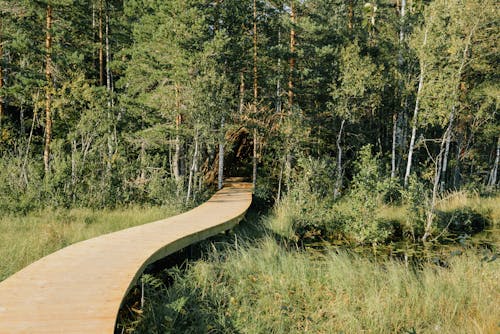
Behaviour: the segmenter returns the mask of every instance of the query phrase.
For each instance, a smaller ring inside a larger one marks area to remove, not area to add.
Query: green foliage
[[[337,207],[344,221],[344,233],[349,236],[357,243],[375,243],[384,242],[391,235],[391,225],[379,219],[375,213],[377,209],[382,203],[390,184],[389,180],[385,177],[380,168],[379,157],[371,155],[372,145],[367,145],[360,150],[356,164],[357,172],[354,177],[349,194],[347,195]]]
[[[311,231],[318,230],[324,234],[329,232],[338,231],[338,227],[332,225],[332,212],[331,208],[333,196],[333,177],[335,170],[335,164],[330,160],[319,160],[308,157],[298,159],[296,169],[288,192],[281,201],[276,204],[275,211],[276,219],[271,221],[271,228],[276,232],[291,238],[299,238]]]
[[[469,207],[464,207],[448,211],[440,211],[437,213],[438,225],[440,229],[445,229],[454,236],[471,236],[480,232],[481,232],[491,225],[491,221],[487,212],[486,213],[480,212],[473,208]]]
[[[410,178],[408,188],[403,191],[403,202],[407,207],[406,211],[407,213],[405,225],[413,240],[416,240],[423,235],[428,211],[430,208],[429,192],[421,181],[413,174]]]
[[[358,206],[373,207],[383,194],[385,202],[398,202],[400,194],[398,175],[402,175],[408,149],[405,137],[410,131],[409,117],[416,104],[419,70],[423,70],[423,89],[419,94],[420,111],[417,117],[418,138],[412,160],[416,175],[432,180],[435,159],[441,147],[439,142],[450,124],[448,168],[443,178],[444,188],[496,189],[487,180],[493,180],[499,126],[497,53],[498,9],[493,0],[406,2],[405,17],[398,5],[369,1],[316,0],[294,1],[294,18],[289,1],[256,1],[256,66],[254,74],[253,1],[179,1],[60,0],[51,2],[53,13],[50,77],[47,83],[45,50],[47,1],[0,0],[1,24],[0,34],[2,86],[1,90],[0,155],[2,160],[18,159],[0,172],[4,187],[2,211],[26,211],[43,205],[104,207],[127,203],[158,203],[176,202],[187,193],[190,168],[197,184],[192,195],[199,199],[217,176],[217,144],[229,142],[233,131],[257,129],[259,134],[257,196],[270,206],[281,177],[285,186],[315,193],[309,201],[292,194],[311,218],[298,218],[297,226],[313,226],[338,230],[337,218],[329,217],[333,207],[329,198],[334,177],[332,156],[342,157],[337,176]],[[370,180],[353,169],[358,152],[368,143],[376,147],[381,164],[387,164],[395,145],[395,178],[385,185]],[[40,161],[44,149],[46,88],[51,87],[50,105],[53,119],[50,172],[44,173]],[[230,170],[251,171],[252,140],[245,138],[233,152],[244,166]],[[326,162],[306,168],[325,169],[324,177],[308,179],[297,157]],[[292,155],[291,179],[281,173],[286,154]],[[292,52],[290,44],[292,29],[296,43]],[[329,213],[318,218],[316,209]],[[195,141],[200,149],[194,158]],[[12,175],[13,166],[23,167]],[[257,87],[256,97],[253,91],[254,79]]]
[[[0,212],[7,213],[18,213],[23,214],[39,207],[45,196],[42,176],[40,172],[41,168],[41,162],[37,164],[32,161],[26,161],[18,157],[11,156],[5,159],[0,159],[0,191]]]
[[[369,56],[363,55],[360,46],[356,42],[345,47],[341,52],[341,66],[340,85],[332,85],[331,90],[331,94],[334,100],[335,114],[353,123],[359,122],[363,116],[377,108],[381,102],[380,99],[380,90],[383,85],[380,69],[372,61]]]

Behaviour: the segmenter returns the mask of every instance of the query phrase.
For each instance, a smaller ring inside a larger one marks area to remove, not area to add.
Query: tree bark
[[[110,173],[111,172],[113,157],[115,153],[116,135],[116,126],[113,118],[113,96],[112,98],[113,88],[112,75],[110,66],[111,62],[111,53],[109,37],[110,36],[109,17],[109,12],[106,4],[106,8],[104,9],[105,25],[105,46],[106,60],[105,64],[106,74],[106,88],[108,95],[108,100],[107,104],[108,110],[107,114],[109,123],[108,138],[108,153],[107,172]]]
[[[281,120],[281,111],[282,107],[281,94],[281,58],[282,57],[278,56],[277,66],[278,68],[278,73],[276,87],[276,114],[279,115]],[[279,27],[278,34],[278,47],[281,43],[281,30]]]
[[[294,98],[294,76],[295,66],[296,60],[294,55],[295,51],[296,41],[296,34],[295,30],[296,18],[295,6],[293,1],[291,1],[291,7],[290,18],[292,26],[290,32],[290,50],[291,56],[289,62],[289,68],[290,72],[289,74],[288,91],[288,95],[289,113],[292,113]]]
[[[98,26],[99,32],[98,30],[99,44],[99,56],[98,54],[99,62],[99,82],[102,87],[104,84],[104,47],[103,26],[103,0],[99,0],[99,13]]]
[[[457,80],[457,84],[455,88],[455,94],[453,104],[450,112],[448,125],[447,129],[445,133],[445,150],[444,155],[442,160],[441,175],[441,182],[440,187],[441,191],[445,190],[446,182],[446,176],[448,160],[449,151],[451,140],[453,125],[456,115],[456,110],[458,102],[459,96],[460,85],[463,72],[465,66],[468,58],[468,54],[470,46],[477,24],[472,27],[468,35],[463,52],[462,59],[456,76]]]
[[[254,0],[253,3],[253,111],[254,117],[257,117],[257,111],[258,89],[258,78],[257,63],[258,59],[257,32],[257,11],[256,0]],[[257,164],[258,160],[257,153],[257,130],[255,124],[253,131],[253,145],[252,168],[252,183],[255,190],[256,185],[257,171]]]
[[[0,136],[1,136],[2,126],[2,121],[4,114],[4,105],[3,94],[1,91],[2,90],[4,86],[3,70],[3,19],[4,18],[0,17]]]
[[[460,162],[461,158],[460,158],[463,147],[463,138],[464,137],[460,136],[457,141],[456,154],[456,162],[453,175],[453,185],[454,189],[458,189],[460,188],[461,180],[461,166]]]
[[[278,186],[276,198],[276,201],[279,203],[281,199],[282,188],[283,176],[284,167],[285,163],[280,163],[280,170],[278,182]]]
[[[196,133],[194,139],[195,148],[194,149],[192,164],[190,169],[188,181],[188,187],[186,199],[186,204],[188,204],[190,199],[193,187],[193,182],[194,174],[196,173],[197,169],[198,152],[199,148],[198,139],[198,132],[196,129]]]
[[[52,135],[52,108],[51,110],[52,98],[53,85],[52,74],[52,61],[51,57],[52,49],[52,35],[51,31],[52,27],[52,6],[48,3],[46,14],[46,34],[45,47],[46,51],[45,60],[46,93],[45,110],[45,134],[44,157],[44,163],[45,175],[49,174],[50,162],[50,150]]]
[[[398,153],[403,145],[403,136],[402,136],[404,124],[404,120],[406,117],[406,103],[402,101],[400,112],[396,112],[393,118],[393,127],[391,161],[391,178],[395,178],[398,167]],[[403,54],[405,34],[405,22],[406,4],[406,0],[402,0],[400,11],[400,26],[399,45],[398,64],[401,77],[399,81],[399,90],[402,99],[403,97],[404,82],[403,77],[404,63]]]
[[[254,116],[255,118],[257,109],[258,87],[258,71],[257,67],[258,53],[257,38],[258,40],[257,33],[257,13],[256,0],[254,0],[253,3],[253,107]]]
[[[35,126],[36,122],[37,114],[37,108],[34,108],[33,115],[32,123],[31,125],[30,132],[26,146],[26,149],[23,162],[22,169],[22,173],[25,183],[26,186],[28,186],[28,182],[29,182],[27,174],[27,170],[26,170],[28,162],[29,154]]]
[[[244,110],[244,103],[245,91],[245,87],[244,72],[243,69],[240,73],[240,77],[239,96],[239,113],[242,114]]]
[[[491,169],[489,184],[490,187],[495,187],[497,183],[498,167],[500,159],[500,135],[497,140],[496,155],[492,170]]]
[[[173,160],[173,171],[174,177],[177,183],[180,183],[182,176],[181,164],[182,146],[180,140],[179,131],[180,133],[180,127],[182,123],[182,116],[180,113],[180,104],[179,89],[177,85],[175,85],[176,108],[178,113],[175,120],[176,128],[175,146]]]
[[[257,142],[258,139],[257,130],[258,129],[254,128],[253,133],[253,155],[252,160],[253,164],[252,173],[252,182],[254,190],[256,186],[257,176],[257,162],[258,164],[257,147],[258,143]]]
[[[391,178],[395,178],[396,172],[396,153],[397,127],[398,129],[397,123],[399,118],[397,113],[396,112],[393,116],[393,127],[392,138],[391,159]]]
[[[224,173],[224,158],[225,152],[224,147],[225,135],[224,128],[225,124],[225,120],[223,116],[221,119],[221,127],[220,132],[221,130],[219,145],[219,153],[218,174],[218,190],[222,189],[223,185]]]
[[[435,162],[435,170],[432,195],[429,211],[428,209],[427,213],[426,224],[423,237],[421,241],[426,242],[428,237],[431,235],[432,224],[434,219],[435,213],[435,209],[437,201],[437,198],[439,191],[440,178],[441,174],[442,161],[444,150],[445,141],[443,137],[440,147],[440,150]]]
[[[446,175],[448,162],[448,158],[451,140],[451,136],[453,125],[453,124],[455,117],[455,107],[453,107],[451,112],[449,118],[448,126],[445,132],[444,140],[445,142],[445,148],[442,160],[441,174],[440,181],[440,190],[443,191],[445,190],[446,182]]]
[[[335,199],[339,197],[342,186],[342,154],[343,154],[342,150],[341,141],[344,127],[345,123],[345,119],[343,119],[338,134],[336,143],[338,152],[337,153],[337,171],[335,187],[334,192],[334,197]]]
[[[406,170],[404,180],[404,187],[407,187],[411,171],[412,159],[416,137],[417,126],[418,122],[418,115],[421,96],[422,88],[423,90],[425,71],[425,64],[423,60],[421,60],[420,67],[420,72],[415,104],[412,123],[412,132],[410,140]],[[425,30],[424,36],[423,47],[425,48],[427,42],[427,38],[428,30]]]

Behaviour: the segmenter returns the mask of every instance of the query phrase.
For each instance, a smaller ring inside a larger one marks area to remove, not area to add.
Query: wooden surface
[[[251,203],[252,197],[251,185],[243,182],[234,182],[215,194],[211,199],[200,206],[183,214],[163,220],[105,235],[74,244],[43,258],[27,267],[0,283],[0,334],[17,333],[47,333],[54,334],[87,333],[113,333],[117,314],[125,295],[136,282],[147,265],[189,245],[233,227],[244,215]]]

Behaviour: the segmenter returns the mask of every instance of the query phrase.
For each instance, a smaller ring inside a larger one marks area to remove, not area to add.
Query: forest
[[[65,0],[39,1],[1,0],[0,45],[1,195],[0,208],[3,212],[27,211],[42,206],[83,207],[105,207],[134,202],[159,204],[175,197],[188,203],[223,176],[252,176],[259,196],[271,203],[281,198],[295,183],[294,177],[303,172],[305,163],[319,164],[328,182],[322,184],[337,199],[349,190],[358,157],[367,144],[392,188],[407,188],[413,176],[436,196],[459,188],[493,190],[497,186],[500,151],[498,104],[498,8],[495,1],[431,1],[403,0],[366,2],[353,0],[285,1],[157,1]]]
[[[250,275],[241,264],[262,250],[262,263],[246,263],[262,269],[262,275],[279,267],[281,276],[304,265],[315,270],[298,274],[296,285],[319,282],[312,275],[343,282],[332,267],[358,266],[359,272],[379,278],[374,285],[406,275],[401,266],[388,273],[368,260],[334,255],[319,268],[313,258],[278,247],[282,241],[313,249],[340,244],[367,247],[373,253],[388,252],[404,262],[431,263],[443,249],[435,245],[467,245],[493,262],[497,255],[500,208],[498,204],[500,145],[500,57],[499,46],[500,8],[495,0],[7,0],[0,0],[0,218],[35,214],[41,210],[101,210],[168,207],[176,212],[195,206],[223,185],[225,177],[243,177],[254,184],[254,209],[261,217],[250,219],[279,235],[280,242],[260,240],[255,248],[229,250],[239,262],[225,262],[219,258],[194,265],[181,275],[166,301],[156,295],[167,307],[160,311],[154,305],[139,325],[126,317],[126,326],[152,328],[151,315],[162,311],[171,326],[185,317],[183,299],[196,280],[222,285]],[[233,303],[227,295],[216,295],[221,314],[209,314],[203,327],[188,327],[195,333],[244,328],[253,322],[226,314]],[[477,301],[475,316],[485,333],[495,328],[495,316],[484,314],[495,301],[495,267],[488,267],[485,280],[473,286],[490,297]],[[438,311],[427,305],[422,311],[424,325],[404,319],[399,323],[378,323],[372,328],[391,328],[390,332],[417,333],[410,328],[428,329]],[[475,255],[453,269],[448,278],[472,282],[482,255]],[[260,321],[248,332],[303,332],[310,307],[303,317],[277,329]],[[442,332],[457,333],[460,324],[468,323],[468,317],[453,311]],[[471,247],[473,235],[491,229],[486,247]],[[243,292],[252,287],[239,285],[232,294],[241,293],[239,306],[252,313],[252,305],[244,305]],[[237,322],[214,325],[207,319],[223,315]],[[418,278],[408,276],[409,288],[419,292]],[[353,332],[367,329],[349,317]],[[200,305],[212,305],[202,290]],[[432,254],[420,252],[431,242]],[[423,270],[432,282],[435,272]],[[365,310],[369,325],[373,310]],[[317,328],[343,329],[331,324]],[[323,298],[303,292],[309,298]],[[149,278],[157,288],[157,278]]]

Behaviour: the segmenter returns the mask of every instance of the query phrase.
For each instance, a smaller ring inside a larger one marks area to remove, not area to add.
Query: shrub
[[[378,155],[372,156],[371,152],[372,146],[368,145],[362,147],[359,153],[359,157],[355,165],[357,170],[352,182],[350,191],[340,205],[336,205],[335,211],[344,219],[343,225],[344,229],[344,233],[357,243],[364,244],[385,242],[393,232],[392,224],[389,224],[377,217],[376,212],[378,207],[382,204],[391,184],[388,178],[386,178],[381,170]]]
[[[421,237],[423,235],[425,227],[427,213],[430,207],[428,191],[420,180],[413,174],[410,178],[408,188],[402,192],[404,204],[407,206],[406,210],[407,214],[406,219],[405,226],[407,234],[409,233],[412,237],[414,241]]]
[[[490,225],[490,221],[489,217],[470,207],[465,207],[461,208],[458,208],[451,211],[437,211],[438,226],[443,229],[447,229],[452,235],[472,235],[480,232]]]

